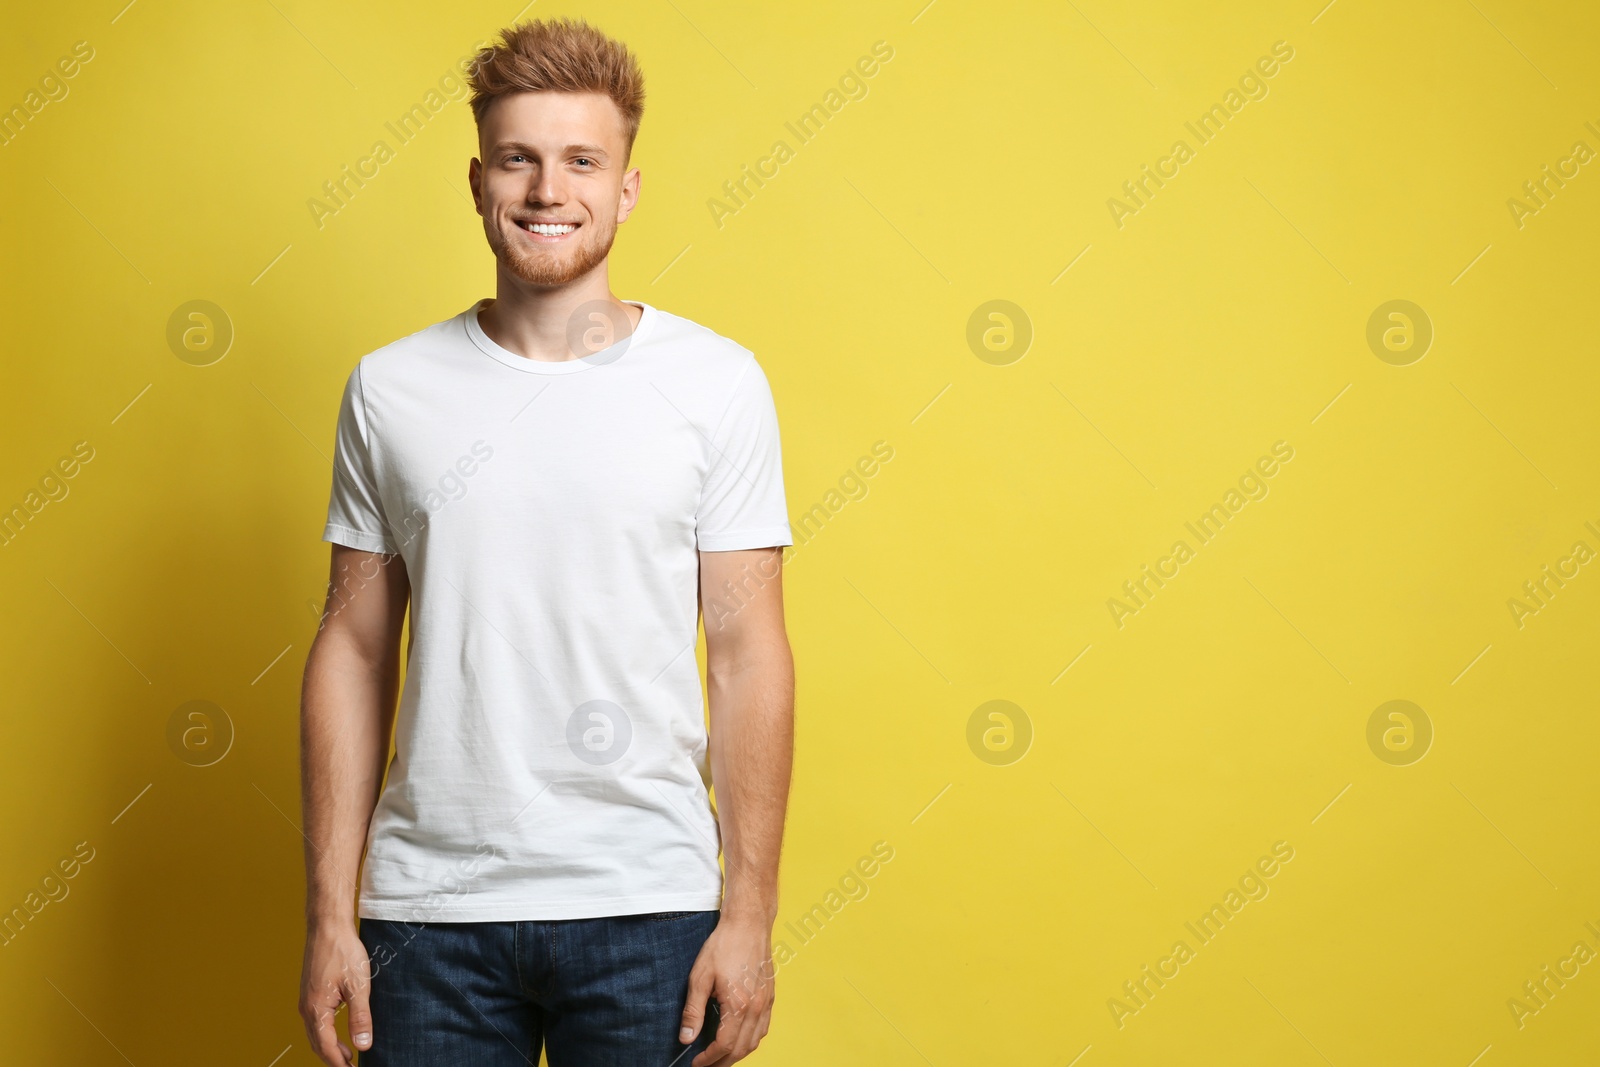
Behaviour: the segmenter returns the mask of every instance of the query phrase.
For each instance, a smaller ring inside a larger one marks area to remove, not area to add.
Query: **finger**
[[[756,1048],[765,1032],[765,1025],[770,1012],[770,1002],[766,989],[757,989],[743,1000],[736,1015],[731,1019],[723,1018],[734,1026],[729,1027],[734,1031],[731,1039],[732,1051],[730,1058],[726,1062],[730,1065],[750,1055]],[[723,1031],[719,1024],[719,1037]]]
[[[337,1036],[335,1021],[335,1013],[325,1005],[317,1005],[312,1023],[312,1048],[328,1067],[347,1067],[347,1061],[343,1055]]]
[[[372,1045],[374,1031],[369,1003],[370,983],[362,978],[351,983],[346,996],[349,1009],[348,1016],[348,1028],[354,1046],[361,1051],[367,1051]]]
[[[747,1001],[739,1017],[739,1025],[733,1041],[733,1054],[730,1063],[735,1062],[749,1055],[754,1049],[759,1040],[757,1036],[760,1022],[760,1014],[754,1001]]]
[[[689,1045],[700,1032],[704,1019],[706,1005],[713,983],[710,968],[697,967],[691,970],[688,992],[685,1007],[681,1018],[680,1043]]]
[[[304,1024],[308,1042],[317,1058],[330,1067],[342,1067],[340,1065],[328,1060],[321,1046],[320,1039],[313,1019],[309,1016],[303,1016]]]
[[[720,996],[716,1002],[718,1008],[717,1017],[716,1035],[712,1043],[698,1056],[691,1063],[691,1067],[725,1067],[733,1062],[729,1057],[733,1055],[737,1038],[740,1028],[740,1019],[731,1010],[723,1010]]]
[[[706,1049],[691,1061],[691,1067],[721,1067],[732,1052],[732,1048],[730,1036],[735,1028],[729,1023],[726,1035],[720,1025],[717,1037]]]

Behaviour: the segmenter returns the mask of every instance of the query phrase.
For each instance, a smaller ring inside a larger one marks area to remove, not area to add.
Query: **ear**
[[[634,167],[625,174],[620,195],[617,221],[619,225],[626,220],[638,202],[642,180],[640,168]]]

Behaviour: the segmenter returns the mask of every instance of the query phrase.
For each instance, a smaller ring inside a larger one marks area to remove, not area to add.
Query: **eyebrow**
[[[609,159],[608,153],[598,145],[590,144],[571,144],[566,146],[560,151],[564,154],[579,154],[599,157],[603,159]],[[539,155],[538,147],[522,141],[509,140],[496,143],[495,152],[516,151],[523,154],[534,155]]]

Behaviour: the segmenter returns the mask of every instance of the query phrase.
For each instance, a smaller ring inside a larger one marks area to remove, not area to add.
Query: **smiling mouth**
[[[580,227],[578,223],[543,223],[526,220],[516,220],[518,227],[530,236],[533,240],[543,242],[557,242],[563,240]]]

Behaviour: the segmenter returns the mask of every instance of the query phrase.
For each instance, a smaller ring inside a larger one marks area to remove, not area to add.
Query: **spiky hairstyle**
[[[635,56],[623,45],[581,19],[560,18],[516,24],[501,31],[498,43],[477,51],[468,80],[472,90],[470,105],[480,132],[486,111],[493,101],[511,93],[531,91],[596,92],[609,96],[623,116],[629,158],[640,125],[645,99],[643,74]]]

